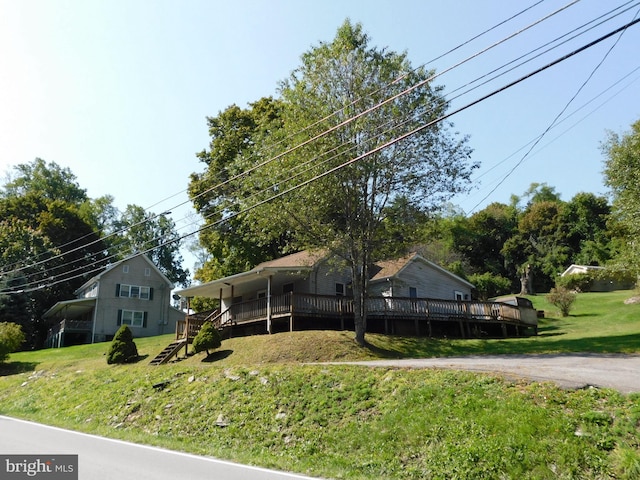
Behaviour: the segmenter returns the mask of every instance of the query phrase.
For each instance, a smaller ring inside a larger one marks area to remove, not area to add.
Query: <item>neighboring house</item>
[[[577,274],[583,274],[596,272],[605,270],[605,267],[588,265],[582,265],[572,264],[560,275],[563,277],[568,275]]]
[[[75,344],[99,342],[111,340],[122,324],[130,326],[134,337],[144,337],[170,333],[175,331],[177,321],[184,318],[183,312],[170,306],[173,285],[145,254],[139,254],[116,263],[108,267],[101,273],[90,279],[75,292],[75,299],[58,302],[43,315],[43,319],[52,325],[46,344],[49,348]]]
[[[607,268],[601,266],[583,265],[571,264],[561,275],[561,277],[577,274],[589,274],[594,278],[590,283],[589,291],[594,292],[605,292],[617,290],[624,290],[633,288],[634,284],[633,280],[616,278],[615,275],[607,274]]]

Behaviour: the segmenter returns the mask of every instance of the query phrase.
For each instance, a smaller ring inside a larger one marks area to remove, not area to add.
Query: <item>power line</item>
[[[638,23],[640,19],[636,19],[628,23],[549,63],[461,107],[421,126],[367,152],[319,174],[294,186],[236,212],[232,213],[227,217],[205,226],[196,231],[160,245],[162,246],[179,241],[186,237],[205,230],[230,218],[240,215],[279,198],[322,178],[327,176],[383,150],[459,113],[478,104],[560,63],[617,34]],[[51,282],[45,286],[49,286],[83,276],[87,273]],[[7,294],[34,291],[45,287],[40,285],[38,288],[26,289],[19,291],[8,291]],[[146,253],[154,249],[149,249],[140,253]]]
[[[540,19],[513,33],[439,73],[430,77],[379,103],[302,142],[269,159],[257,164],[235,176],[209,188],[194,197],[190,201],[194,200],[225,185],[248,175],[267,164],[277,160],[317,140],[403,96],[425,85],[448,72],[473,59],[561,12],[580,1],[574,0],[564,6],[546,15]],[[151,218],[111,233],[105,237],[99,238],[85,245],[47,258],[41,261],[15,269],[10,273],[15,273],[28,268],[32,268],[60,257],[95,244],[117,235],[131,228],[148,222],[164,214],[159,214]],[[478,38],[524,13],[540,3],[539,1],[468,40],[436,58],[439,59]],[[351,105],[361,102],[363,97],[355,100],[349,105],[335,112],[292,135],[297,135],[333,117]],[[410,72],[402,75],[386,86],[374,91],[370,95],[379,92],[406,77]],[[59,247],[62,249],[97,232],[93,232]],[[190,202],[188,200],[170,208],[171,211]],[[52,253],[49,251],[39,254],[36,258]],[[167,198],[172,198],[183,192],[179,192]],[[51,267],[57,269],[63,266]],[[10,267],[18,264],[14,263]],[[424,65],[412,71],[423,67]],[[8,273],[5,269],[4,273]]]
[[[514,166],[494,188],[479,202],[470,211],[474,210],[504,183],[509,176],[524,162],[531,152],[558,121],[571,104],[584,88],[604,62],[611,52],[616,46],[624,33],[628,28],[639,21],[638,13],[634,16],[634,20],[625,26],[620,28],[597,41],[599,42],[620,32],[619,36],[600,61],[591,72],[586,79],[553,120]]]

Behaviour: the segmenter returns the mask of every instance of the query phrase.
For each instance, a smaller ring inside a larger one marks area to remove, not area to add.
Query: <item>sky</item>
[[[472,103],[633,20],[640,10],[640,1],[562,0],[454,0],[449,2],[417,0],[237,0],[0,0],[0,180],[17,165],[31,162],[37,157],[70,169],[91,199],[111,194],[120,210],[133,203],[157,213],[169,210],[181,235],[194,230],[194,215],[185,193],[191,173],[205,170],[195,155],[210,145],[206,117],[215,116],[234,103],[243,108],[262,97],[278,94],[278,84],[301,64],[301,55],[321,42],[330,42],[345,19],[361,23],[373,46],[406,53],[411,64],[436,70],[435,84],[442,85],[451,103],[453,130],[469,136],[468,145],[473,149],[472,160],[481,164],[473,177],[473,192],[453,198],[452,203],[468,215],[493,202],[509,203],[512,195],[522,196],[532,183],[547,184],[568,201],[579,191],[605,195],[601,145],[609,132],[624,133],[640,116],[640,55],[640,23],[478,103]],[[535,58],[515,59],[613,10],[620,15]],[[512,70],[493,80],[490,72],[507,65]],[[504,22],[529,6],[528,12]],[[489,33],[467,42],[495,25]],[[538,144],[531,143],[546,132]]]

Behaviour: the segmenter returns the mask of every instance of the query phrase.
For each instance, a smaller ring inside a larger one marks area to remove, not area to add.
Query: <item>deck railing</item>
[[[537,324],[534,309],[529,312],[516,306],[502,303],[416,298],[372,297],[367,300],[368,317],[401,318],[413,318],[437,320],[447,320],[457,318],[480,322],[485,321],[513,323]],[[244,323],[266,319],[269,305],[272,318],[292,315],[313,316],[350,317],[354,312],[352,298],[335,296],[292,293],[281,295],[273,295],[269,302],[266,297],[230,305],[229,309],[224,312],[211,315],[205,320],[189,319],[190,335],[198,330],[206,320],[212,320],[219,326]],[[179,334],[184,335],[184,321],[178,322]]]

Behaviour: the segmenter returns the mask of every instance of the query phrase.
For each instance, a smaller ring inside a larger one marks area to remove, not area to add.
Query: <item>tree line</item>
[[[260,262],[304,249],[327,249],[351,269],[357,342],[364,344],[368,267],[378,260],[417,250],[477,285],[479,298],[503,293],[549,291],[560,273],[571,263],[602,265],[616,261],[619,270],[634,274],[639,270],[629,260],[629,238],[621,228],[620,201],[610,205],[607,198],[584,192],[565,202],[551,185],[536,184],[508,204],[495,203],[470,216],[450,211],[448,200],[471,187],[471,173],[480,166],[472,160],[467,137],[456,132],[447,119],[448,104],[442,86],[434,84],[434,72],[412,67],[406,55],[372,47],[361,25],[346,20],[331,42],[322,42],[301,55],[301,65],[279,84],[278,96],[260,98],[243,109],[234,104],[208,120],[210,145],[198,154],[204,171],[191,174],[189,193],[196,211],[204,217],[206,229],[200,234],[200,242],[210,255],[195,275],[196,280],[209,281],[249,269]],[[610,158],[619,140],[613,133],[603,148]],[[616,168],[606,170],[612,187]],[[204,300],[192,303],[199,308],[209,307]]]
[[[165,275],[176,284],[188,285],[190,273],[182,267],[179,238],[172,220],[164,214],[156,215],[137,205],[128,205],[123,212],[114,207],[114,198],[108,195],[94,199],[90,198],[69,169],[39,158],[32,162],[18,165],[8,175],[0,191],[0,322],[7,321],[20,325],[26,337],[25,348],[40,348],[45,341],[48,328],[41,316],[56,302],[74,298],[74,292],[83,284],[107,266],[135,253],[144,251]]]
[[[553,186],[533,183],[527,192],[512,196],[509,204],[495,203],[469,216],[448,203],[454,196],[468,191],[475,168],[468,137],[458,133],[447,119],[448,105],[443,86],[434,84],[434,71],[411,65],[406,54],[375,47],[361,25],[345,20],[331,42],[321,42],[302,55],[300,66],[279,84],[277,96],[260,98],[243,108],[233,105],[207,119],[211,143],[197,155],[204,169],[189,176],[188,190],[193,206],[205,221],[193,251],[200,259],[193,278],[205,282],[247,270],[261,262],[305,249],[327,249],[352,270],[357,342],[364,344],[369,267],[378,260],[416,251],[476,284],[478,299],[513,292],[545,292],[555,285],[558,275],[570,264],[609,265],[636,278],[640,270],[640,246],[637,242],[640,210],[640,121],[622,136],[611,132],[603,143],[605,183],[612,189],[611,200],[585,191],[564,202]],[[166,213],[156,214],[130,204],[123,213],[114,207],[112,196],[90,199],[69,170],[40,159],[17,166],[0,191],[0,321],[7,319],[24,327],[29,347],[41,346],[46,329],[40,317],[53,303],[73,297],[73,292],[99,269],[130,254],[145,251],[164,274],[176,284],[187,285],[190,273],[182,267],[179,237]],[[197,309],[209,308],[213,299],[195,299],[191,305]],[[73,270],[76,274],[66,281],[50,282]]]

